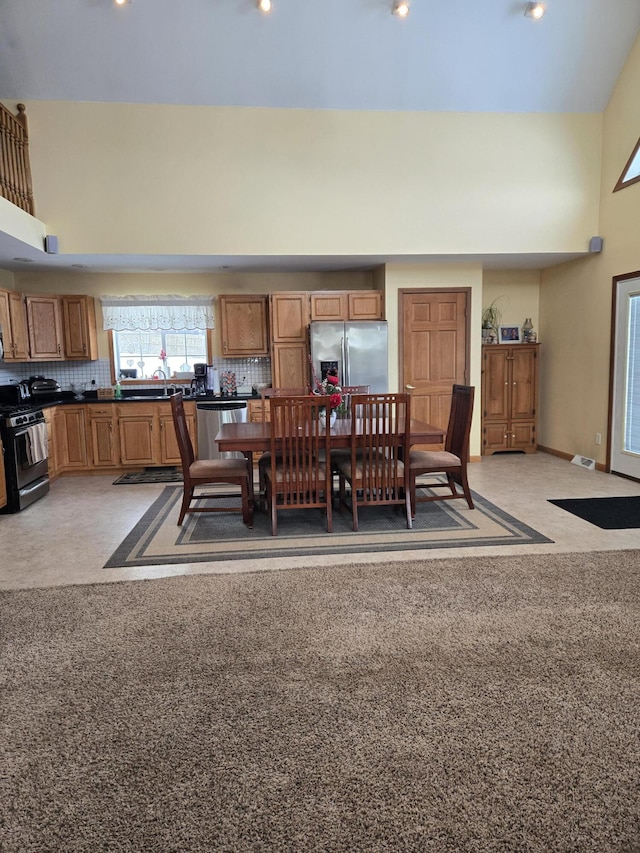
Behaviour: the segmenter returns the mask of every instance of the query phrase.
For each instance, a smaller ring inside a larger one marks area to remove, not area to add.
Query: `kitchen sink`
[[[153,395],[131,396],[127,395],[120,398],[123,401],[148,401],[169,400],[169,395]]]

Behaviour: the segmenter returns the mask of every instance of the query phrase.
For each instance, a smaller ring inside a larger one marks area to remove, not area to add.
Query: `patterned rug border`
[[[402,528],[382,534],[385,538],[383,542],[370,542],[371,533],[351,534],[356,537],[362,536],[362,540],[351,544],[338,540],[345,534],[328,534],[320,527],[314,539],[320,538],[323,544],[302,545],[304,537],[296,536],[260,537],[255,548],[247,547],[248,541],[240,539],[230,540],[228,550],[217,552],[162,553],[152,555],[146,552],[174,509],[182,493],[182,488],[168,485],[140,519],[107,561],[104,568],[119,568],[269,558],[368,553],[411,550],[426,550],[481,546],[492,547],[504,545],[553,543],[550,539],[496,506],[477,493],[472,492],[476,510],[500,525],[504,531],[504,535],[464,539],[456,538],[456,530],[448,539],[420,540],[416,534],[426,532]],[[201,516],[188,516],[182,528],[176,528],[175,546],[183,545],[188,537],[186,530],[190,522],[195,525]],[[455,504],[467,505],[463,501],[437,503],[454,517],[459,515]],[[459,532],[475,526],[459,516]],[[259,548],[259,541],[271,542],[271,548]]]

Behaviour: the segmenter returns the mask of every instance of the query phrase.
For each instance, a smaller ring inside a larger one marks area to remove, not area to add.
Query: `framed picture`
[[[521,336],[520,327],[517,325],[499,325],[499,344],[506,344],[521,343]]]

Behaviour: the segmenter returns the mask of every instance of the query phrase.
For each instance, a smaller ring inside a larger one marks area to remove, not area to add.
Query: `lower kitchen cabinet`
[[[181,461],[169,402],[149,404],[143,402],[116,406],[120,447],[120,465],[124,467],[128,466],[179,465]],[[194,452],[197,452],[195,404],[187,401],[184,405],[187,423],[194,445]]]
[[[116,428],[116,420],[115,411],[112,405],[101,404],[87,406],[88,421],[90,436],[90,467],[97,468],[112,468],[119,466],[119,453],[118,432]]]
[[[150,466],[158,463],[159,451],[156,447],[156,435],[158,431],[157,423],[156,406],[152,404],[141,403],[116,406],[120,447],[120,463],[124,466]]]
[[[116,404],[107,402],[78,405],[62,405],[45,409],[49,451],[49,477],[62,473],[99,471],[181,464],[169,402]],[[197,447],[195,402],[185,401],[185,411],[195,452]]]
[[[159,464],[164,465],[181,465],[181,459],[171,412],[170,411],[170,404],[159,404],[159,425],[160,431]],[[197,457],[196,423],[194,404],[184,403],[187,426],[194,448],[194,452]],[[162,410],[166,405],[168,411]]]
[[[86,423],[85,416],[87,407],[83,406],[60,406],[54,420],[55,426],[54,432],[58,443],[58,452],[62,454],[57,459],[58,468],[66,470],[87,470],[89,460]]]

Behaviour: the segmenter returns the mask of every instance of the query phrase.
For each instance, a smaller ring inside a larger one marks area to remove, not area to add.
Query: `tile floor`
[[[335,564],[335,557],[325,556],[307,558],[301,563],[300,558],[236,561],[127,569],[102,569],[103,564],[161,491],[162,485],[112,485],[115,476],[62,477],[53,483],[49,495],[20,514],[0,516],[0,590],[161,577],[174,574],[235,572],[285,569],[300,566]],[[428,552],[395,552],[384,556],[385,561],[399,561],[419,557],[425,559],[492,554],[560,552],[640,548],[640,529],[606,531],[596,527],[548,503],[548,499],[559,498],[640,495],[640,484],[596,471],[589,471],[544,453],[531,455],[517,454],[494,455],[470,466],[469,476],[472,489],[553,540],[553,544],[503,546],[432,550]],[[381,562],[380,553],[349,556],[351,563]]]

